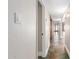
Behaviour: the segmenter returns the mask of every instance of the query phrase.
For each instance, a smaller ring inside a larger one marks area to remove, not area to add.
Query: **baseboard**
[[[38,54],[38,56],[42,56],[42,51],[39,51]]]
[[[42,57],[46,57],[48,53],[49,48],[50,46],[46,49],[46,51],[44,55],[42,55]]]
[[[65,44],[65,48],[68,55],[70,58],[70,54],[69,50]]]

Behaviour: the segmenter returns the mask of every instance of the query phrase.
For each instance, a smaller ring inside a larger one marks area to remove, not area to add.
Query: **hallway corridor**
[[[69,0],[9,0],[9,13],[8,17],[9,15],[8,25],[9,29],[8,33],[9,37],[9,59],[71,59],[68,57],[70,57],[65,46],[67,46],[69,50],[70,48],[70,44],[69,46],[70,39],[69,32],[70,25],[69,21],[70,23],[70,13]]]
[[[58,47],[55,47],[51,45],[49,49],[48,54],[46,58],[39,57],[39,59],[69,59],[69,57],[65,49],[64,50],[62,49],[63,47],[61,43]]]

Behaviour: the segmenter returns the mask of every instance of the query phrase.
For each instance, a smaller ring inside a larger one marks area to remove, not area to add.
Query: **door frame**
[[[42,39],[43,37],[42,42],[42,51],[41,55],[43,58],[45,51],[44,52],[45,43],[45,39],[44,41],[45,35],[45,8],[41,0],[36,0],[36,15],[37,13],[36,20],[36,59],[38,59],[38,3],[39,1],[42,6],[42,30],[43,36]]]

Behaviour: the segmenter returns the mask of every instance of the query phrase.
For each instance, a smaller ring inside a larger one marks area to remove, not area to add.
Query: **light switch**
[[[15,12],[14,15],[14,23],[17,24],[21,24],[21,21],[18,14]]]

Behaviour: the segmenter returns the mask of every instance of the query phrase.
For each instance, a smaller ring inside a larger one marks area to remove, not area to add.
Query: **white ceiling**
[[[45,5],[49,12],[53,17],[54,18],[61,18],[63,16],[64,12],[66,9],[67,8],[69,8],[70,2],[70,0],[42,0],[43,4]]]

